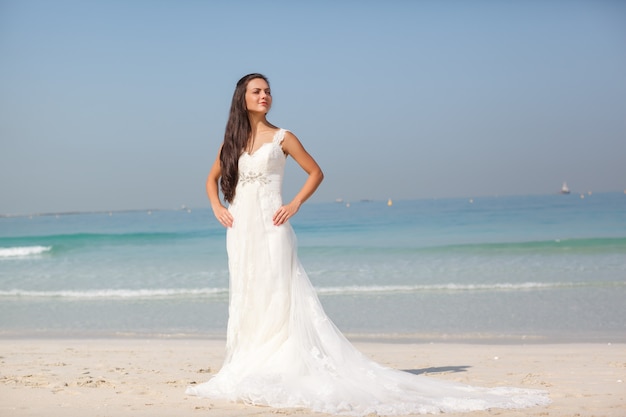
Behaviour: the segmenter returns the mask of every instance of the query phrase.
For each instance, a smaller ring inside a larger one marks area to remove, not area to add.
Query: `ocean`
[[[402,201],[367,201],[332,203],[306,203],[291,221],[298,237],[300,258],[331,320],[350,337],[424,341],[579,342],[626,342],[626,193],[518,196]],[[169,210],[53,214],[0,217],[0,337],[224,337],[228,315],[228,274],[224,231],[208,208]]]

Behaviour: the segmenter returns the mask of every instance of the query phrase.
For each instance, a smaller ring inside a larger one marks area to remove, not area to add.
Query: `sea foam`
[[[50,251],[53,247],[45,246],[26,246],[24,247],[18,247],[0,248],[0,258],[6,258],[23,257],[27,256],[38,255]]]
[[[228,294],[228,289],[224,288],[198,288],[196,289],[103,289],[81,290],[62,290],[40,291],[14,289],[12,290],[0,291],[0,297],[46,298],[88,299],[156,299],[190,297],[220,297]]]
[[[202,298],[215,299],[226,298],[229,292],[228,288],[219,288],[183,288],[139,289],[98,289],[76,290],[55,290],[43,291],[16,289],[0,291],[0,298],[8,297],[33,298],[97,299],[159,299],[182,298]],[[317,293],[321,296],[348,295],[387,294],[393,293],[402,294],[424,292],[453,292],[476,291],[526,291],[552,289],[566,287],[570,288],[588,286],[593,286],[593,283],[579,283],[571,282],[549,283],[528,282],[524,283],[458,284],[453,283],[436,285],[384,285],[320,287],[315,288]],[[614,282],[614,286],[624,286],[626,283]]]

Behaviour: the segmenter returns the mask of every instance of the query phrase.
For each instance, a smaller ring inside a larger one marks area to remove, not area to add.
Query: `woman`
[[[327,317],[297,256],[295,235],[288,221],[314,192],[324,178],[321,169],[294,135],[269,123],[265,117],[273,102],[268,81],[262,74],[248,74],[239,81],[234,93],[223,143],[207,179],[207,191],[215,216],[227,229],[227,246],[230,276],[230,298],[225,361],[221,370],[209,381],[187,389],[188,394],[282,408],[301,407],[332,414],[363,416],[369,414],[392,415],[482,410],[494,407],[517,408],[549,403],[544,392],[511,388],[485,389],[437,380],[383,367],[371,361],[356,350]],[[281,190],[285,161],[291,155],[308,175],[303,187],[287,205],[282,203]],[[223,207],[218,194],[218,179],[220,184],[229,208]]]

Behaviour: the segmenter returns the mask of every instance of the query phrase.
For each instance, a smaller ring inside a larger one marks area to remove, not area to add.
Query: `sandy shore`
[[[220,368],[223,357],[224,341],[191,339],[119,339],[72,340],[64,339],[0,339],[0,416],[92,417],[103,416],[210,416],[214,417],[290,415],[299,416],[323,416],[304,410],[277,410],[260,407],[252,407],[185,396],[184,391],[188,384],[205,381]],[[424,344],[356,342],[358,348],[378,362],[394,368],[422,372],[437,378],[484,386],[514,386],[549,390],[553,402],[550,406],[519,410],[494,410],[464,414],[446,414],[450,416],[581,416],[626,416],[626,344],[563,344],[497,345],[444,343]]]

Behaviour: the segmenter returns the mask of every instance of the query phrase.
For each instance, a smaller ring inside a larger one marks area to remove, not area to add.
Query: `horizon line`
[[[140,208],[118,209],[84,210],[79,210],[21,213],[0,213],[0,218],[36,217],[55,216],[62,216],[88,214],[104,214],[142,212],[148,213],[164,211],[186,211],[190,212],[194,210],[210,209],[210,204],[205,206],[201,206],[191,207],[186,205],[182,205],[178,208]],[[595,194],[602,194],[621,193],[622,191],[605,191],[594,193],[592,191],[582,192],[577,192],[573,191],[569,194],[563,194],[558,191],[550,193],[510,194],[486,194],[473,196],[437,197],[401,198],[395,199],[390,197],[389,200],[398,201],[443,200],[468,199],[473,203],[475,199],[484,198],[517,197],[531,196],[568,195],[575,196],[579,195],[583,198]],[[371,198],[350,199],[336,198],[335,200],[313,201],[308,203],[308,205],[317,204],[347,204],[377,202],[388,202],[384,199],[369,199]],[[622,192],[626,195],[626,189]]]

